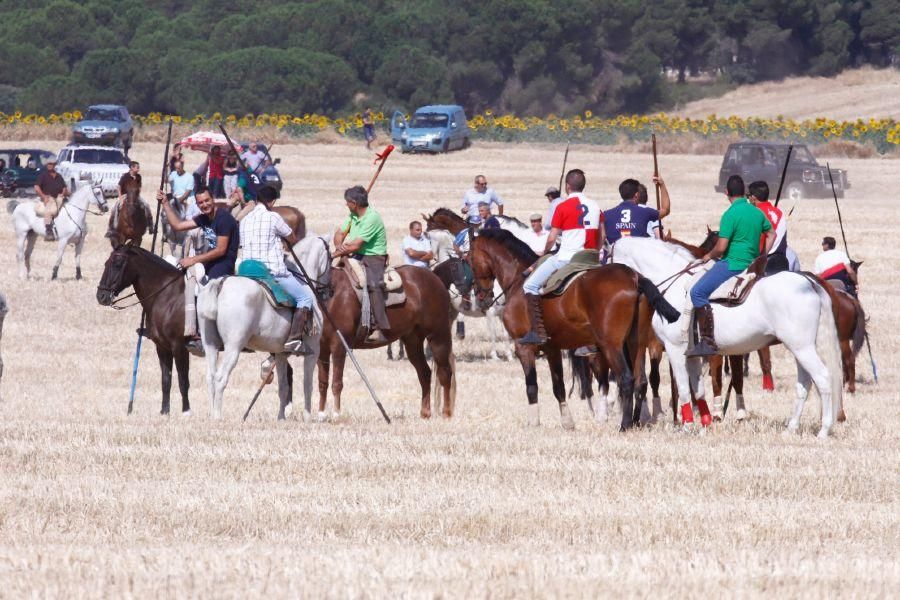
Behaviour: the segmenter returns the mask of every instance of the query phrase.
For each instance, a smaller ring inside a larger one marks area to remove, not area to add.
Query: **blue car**
[[[464,110],[460,105],[431,105],[418,108],[408,122],[402,111],[396,111],[392,117],[391,130],[393,142],[400,146],[402,152],[426,152],[437,153],[466,148],[470,145],[470,131]]]

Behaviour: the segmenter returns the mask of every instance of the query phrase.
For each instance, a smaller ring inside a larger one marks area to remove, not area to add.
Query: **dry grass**
[[[764,117],[774,118],[781,116],[794,119],[814,118],[823,116],[839,120],[850,120],[876,118],[896,118],[900,112],[900,70],[888,68],[880,70],[868,67],[855,70],[848,70],[833,78],[811,77],[788,78],[780,82],[766,82],[753,85],[742,86],[718,98],[708,98],[689,103],[671,113],[700,119],[710,114]]]
[[[0,405],[0,596],[150,596],[457,597],[763,595],[884,597],[898,590],[900,457],[898,453],[897,344],[898,313],[892,306],[900,257],[889,249],[900,210],[886,193],[896,173],[891,160],[842,161],[854,186],[843,205],[854,256],[866,260],[863,294],[882,380],[876,388],[865,356],[859,360],[860,391],[846,403],[850,419],[824,444],[814,438],[818,410],[808,406],[799,438],[781,436],[793,400],[792,367],[783,349],[775,350],[777,393],[763,396],[755,363],[747,394],[756,416],[742,426],[729,419],[704,437],[675,434],[668,426],[620,435],[613,424],[594,426],[583,403],[575,402],[576,433],[561,432],[546,370],[540,369],[544,426],[526,428],[524,386],[517,364],[482,360],[488,348],[483,323],[469,322],[470,338],[455,347],[460,357],[458,415],[452,420],[420,421],[414,372],[408,364],[388,363],[380,351],[361,352],[361,359],[396,423],[385,426],[352,371],[346,378],[344,419],[336,424],[275,423],[275,390],[267,389],[246,426],[239,418],[257,382],[259,356],[242,356],[226,397],[224,421],[209,420],[202,361],[192,361],[193,418],[159,417],[158,371],[151,346],[144,345],[135,415],[124,417],[138,312],[116,313],[95,303],[95,287],[109,249],[102,237],[103,219],[91,216],[85,262],[86,283],[72,281],[72,256],[65,256],[62,282],[48,282],[52,250],[41,242],[36,251],[36,280],[20,284],[15,278],[14,242],[9,226],[0,229],[0,280],[12,310],[5,322],[3,401]],[[516,216],[544,208],[542,190],[558,181],[561,147],[481,144],[466,152],[437,156],[392,156],[371,200],[387,221],[394,256],[407,221],[440,205],[455,206],[477,172],[483,172]],[[287,200],[307,212],[310,228],[327,231],[343,216],[342,188],[369,179],[372,155],[359,144],[280,146]],[[668,222],[677,235],[696,240],[725,207],[712,188],[720,162],[716,157],[662,154],[659,163],[673,194],[675,213]],[[649,156],[610,154],[579,146],[570,151],[569,165],[587,170],[590,194],[604,206],[613,204],[616,184],[626,175],[648,180],[652,166]],[[791,241],[809,266],[822,236],[839,233],[832,204],[816,200],[801,204],[791,223]],[[163,150],[159,144],[138,144],[134,151],[151,186]]]

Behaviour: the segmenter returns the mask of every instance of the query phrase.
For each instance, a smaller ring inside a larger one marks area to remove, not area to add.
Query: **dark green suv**
[[[47,160],[56,157],[54,153],[39,149],[0,149],[0,175],[14,183],[14,188],[21,193],[31,193],[38,177],[43,170]]]

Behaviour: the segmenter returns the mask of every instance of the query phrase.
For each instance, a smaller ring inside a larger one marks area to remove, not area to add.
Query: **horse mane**
[[[494,215],[498,220],[511,222],[522,228],[529,228],[526,224],[517,218],[515,217],[504,215]]]
[[[672,237],[671,237],[663,241],[682,247],[692,254],[694,258],[702,258],[707,252],[701,247],[692,245]]]
[[[161,257],[141,247],[128,244],[126,244],[126,251],[134,254],[165,270],[172,271],[177,271],[180,270]]]
[[[433,211],[432,218],[441,216],[452,220],[465,225],[466,223],[465,219],[460,215],[448,208],[441,207]]]
[[[505,248],[516,258],[530,265],[534,263],[538,257],[536,253],[524,242],[520,240],[509,231],[501,229],[485,229],[478,232],[476,239],[486,239],[494,241],[498,243]]]

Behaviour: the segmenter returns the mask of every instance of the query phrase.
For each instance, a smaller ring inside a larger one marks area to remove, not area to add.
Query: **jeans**
[[[301,282],[291,275],[286,275],[282,276],[275,276],[276,281],[294,298],[297,304],[297,308],[305,308],[312,309],[315,301],[315,297],[313,291],[305,284]]]
[[[568,264],[569,260],[562,260],[553,256],[544,261],[541,265],[536,268],[526,280],[523,285],[524,293],[534,295],[539,295],[542,287],[558,269]]]
[[[223,181],[225,198],[230,200],[233,193],[238,187],[238,175],[236,174],[230,175],[226,174]]]
[[[208,181],[208,189],[213,198],[220,199],[225,197],[224,186],[224,180],[221,178],[214,178],[210,177]]]
[[[721,260],[716,262],[714,266],[702,276],[698,282],[693,286],[690,292],[691,301],[694,308],[698,308],[709,304],[709,297],[716,289],[726,281],[742,272],[742,269],[734,270],[729,269],[727,261]]]

